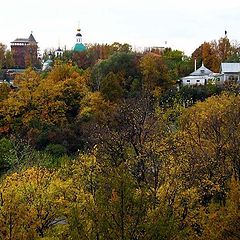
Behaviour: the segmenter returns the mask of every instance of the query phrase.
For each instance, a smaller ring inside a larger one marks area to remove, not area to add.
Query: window
[[[205,73],[205,70],[204,71],[203,69],[199,71],[203,74]]]
[[[187,80],[188,83],[190,83],[190,80]]]
[[[197,80],[198,84],[200,81],[201,80]]]
[[[229,81],[238,81],[238,75],[229,75],[228,78]]]

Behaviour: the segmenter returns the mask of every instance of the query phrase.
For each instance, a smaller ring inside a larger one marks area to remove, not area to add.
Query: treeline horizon
[[[111,44],[101,44],[97,43],[93,44],[87,44],[87,50],[82,52],[75,52],[71,50],[63,49],[63,55],[61,58],[64,62],[71,61],[79,67],[85,69],[89,67],[93,67],[100,59],[104,60],[108,58],[114,53],[119,52],[130,52],[138,54],[145,54],[148,52],[150,52],[158,54],[162,54],[167,51],[180,52],[184,60],[188,59],[191,63],[191,67],[189,66],[192,70],[194,67],[194,60],[197,59],[197,66],[199,66],[203,63],[214,72],[220,72],[220,66],[222,62],[239,62],[240,43],[236,40],[230,40],[226,35],[218,40],[214,40],[207,42],[206,41],[202,44],[189,56],[185,54],[183,50],[174,49],[174,50],[170,47],[163,48],[153,47],[146,48],[142,51],[136,51],[131,45],[127,43],[123,43],[115,42]],[[7,46],[0,42],[0,67],[5,69],[14,67],[14,60],[11,51],[7,49]],[[54,60],[57,56],[54,56],[54,49],[44,49],[43,54],[41,61],[45,61],[50,58]],[[26,66],[32,67],[30,59],[26,59]],[[40,67],[40,62],[34,67]]]

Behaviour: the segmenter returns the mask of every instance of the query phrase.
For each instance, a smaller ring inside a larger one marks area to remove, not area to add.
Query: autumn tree
[[[186,166],[185,172],[186,182],[191,186],[198,186],[200,190],[203,203],[207,204],[211,199],[216,197],[220,201],[224,201],[226,192],[226,182],[233,176],[239,179],[239,168],[238,149],[235,144],[238,144],[239,126],[238,122],[236,120],[239,114],[239,109],[236,107],[240,97],[232,95],[222,95],[217,97],[212,97],[201,103],[199,103],[189,109],[183,114],[181,122],[182,131],[179,132],[180,136],[179,140],[184,142],[180,148],[183,154],[184,163],[182,163],[182,166]]]
[[[222,62],[224,62],[230,57],[231,53],[231,49],[232,47],[230,41],[227,36],[224,37],[219,39],[218,42],[218,54],[221,61]]]
[[[14,65],[14,61],[12,53],[10,50],[7,50],[5,54],[5,59],[4,64],[5,68],[12,68]]]
[[[68,201],[68,196],[66,195],[66,191],[69,186],[69,181],[62,181],[52,172],[46,169],[33,167],[18,173],[14,173],[6,178],[0,185],[1,196],[0,229],[0,237],[6,239],[31,239],[45,236],[49,228],[53,227],[59,222],[64,220],[64,209],[67,205]]]
[[[72,56],[71,60],[72,58],[73,63],[77,63],[76,64],[79,68],[86,69],[90,67],[93,67],[94,65],[97,61],[96,56],[93,51],[87,50],[86,51],[80,52],[73,52]]]
[[[200,239],[207,239],[205,238],[214,239],[228,240],[233,239],[239,239],[240,235],[239,234],[240,229],[238,224],[239,220],[239,213],[238,209],[240,205],[239,196],[240,192],[239,183],[233,177],[229,183],[228,197],[224,206],[216,203],[211,203],[207,209],[201,209],[200,214],[200,221],[204,229],[203,234],[197,238]],[[209,214],[206,214],[206,210],[207,212]]]
[[[211,42],[205,42],[195,50],[192,54],[192,58],[197,60],[197,64],[199,67],[202,63],[208,68],[214,72],[219,72],[220,69],[221,59],[219,56],[218,51],[218,45],[215,40]]]
[[[122,76],[119,73],[118,75],[111,72],[107,74],[105,78],[103,78],[101,84],[100,88],[103,95],[107,100],[115,101],[122,97],[124,92],[123,88],[124,84],[124,80]]]
[[[132,47],[128,44],[126,43],[122,44],[117,42],[114,42],[114,43],[110,45],[110,53],[112,54],[118,52],[125,52],[127,53],[132,51]]]
[[[4,101],[2,100],[7,99],[11,90],[10,86],[8,84],[4,83],[3,82],[0,86],[0,101]]]
[[[158,118],[154,112],[154,103],[150,96],[145,96],[145,97],[133,99],[128,99],[121,103],[115,104],[110,104],[98,98],[98,104],[101,108],[94,106],[94,102],[87,105],[85,110],[80,114],[84,118],[86,114],[91,117],[91,121],[86,123],[85,127],[88,135],[88,142],[92,145],[98,146],[98,150],[99,158],[109,162],[115,167],[124,162],[127,162],[130,170],[136,179],[138,181],[147,184],[152,190],[152,198],[153,202],[160,184],[160,179],[161,167],[166,156],[168,149],[165,137],[170,135],[172,127],[167,124],[170,118],[173,122],[174,117],[172,112],[172,118],[164,116],[164,110],[158,112],[159,116]]]
[[[223,62],[229,62],[238,61],[239,45],[236,41],[230,42],[229,38],[226,36],[221,38],[217,41],[216,40],[209,42],[205,42],[198,47],[192,54],[192,58],[197,60],[197,65],[199,66],[203,62],[205,66],[212,70],[214,72],[219,72],[220,70],[220,64]]]
[[[203,193],[207,189],[210,199],[219,197],[221,202],[226,190],[226,186],[233,175],[237,179],[239,179],[238,167],[239,163],[238,154],[238,149],[236,146],[238,143],[239,128],[237,120],[239,112],[238,105],[239,96],[231,93],[226,93],[219,96],[212,97],[185,110],[181,118],[180,124],[181,128],[179,141],[181,138],[185,144],[180,144],[183,151],[183,158],[186,164],[186,159],[190,159],[189,169],[188,184],[191,178],[195,182],[202,181],[209,185],[202,188]],[[200,177],[197,181],[195,174]],[[207,197],[206,191],[204,194]],[[208,180],[204,179],[205,176]]]
[[[144,189],[138,188],[138,183],[127,170],[126,165],[122,164],[116,168],[111,169],[111,171],[106,171],[102,172],[102,177],[99,183],[99,188],[96,193],[96,206],[99,212],[98,218],[99,220],[99,235],[104,238],[115,239],[133,239],[135,238],[144,239],[144,231],[141,223],[146,219],[147,205],[148,205],[146,196],[146,192],[144,192]]]
[[[238,227],[234,226],[231,231],[228,231],[230,224],[225,225],[221,234],[211,232],[209,217],[215,217],[216,225],[214,229],[220,228],[221,216],[227,208],[231,206],[234,208],[238,205],[238,201],[229,199],[229,184],[232,178],[239,179],[236,167],[239,161],[237,155],[236,141],[238,142],[239,127],[235,120],[239,113],[237,106],[238,96],[224,94],[216,97],[212,97],[185,110],[180,117],[180,122],[173,120],[172,124],[167,124],[170,128],[172,132],[169,136],[171,138],[164,138],[165,144],[164,148],[158,144],[154,151],[158,153],[157,160],[161,157],[159,150],[164,149],[165,156],[160,167],[162,175],[159,179],[161,183],[157,189],[157,197],[159,205],[152,211],[151,216],[158,216],[157,221],[151,227],[155,226],[152,235],[159,231],[158,235],[153,235],[156,238],[167,232],[162,231],[166,222],[169,227],[164,229],[169,232],[165,237],[185,239],[195,239],[193,238],[205,239],[209,233],[214,240],[219,235],[235,239]],[[238,218],[234,213],[229,216],[225,215],[226,219]],[[174,119],[173,114],[175,110],[166,118]],[[158,208],[162,202],[164,206]]]
[[[236,41],[231,41],[231,53],[227,60],[229,62],[239,62],[240,60],[239,56],[240,54],[240,46],[239,42],[235,40]]]
[[[149,53],[143,56],[140,61],[140,67],[143,78],[143,86],[146,91],[148,91],[152,92],[156,90],[157,92],[167,88],[171,82],[171,80],[168,73],[168,69],[161,56],[155,54]]]
[[[6,46],[4,44],[0,43],[0,69],[3,67],[4,63],[5,54],[6,50]]]
[[[1,106],[0,110],[2,117],[2,127],[8,129],[8,133],[21,134],[19,135],[29,139],[32,144],[41,148],[46,147],[47,144],[52,143],[60,144],[65,141],[66,145],[65,147],[76,150],[80,140],[76,142],[77,132],[80,128],[74,125],[74,119],[77,117],[81,100],[88,90],[87,89],[86,80],[84,76],[81,76],[77,69],[64,64],[62,65],[56,65],[55,68],[44,78],[42,80],[39,74],[29,69],[24,73],[16,77],[15,82],[19,90],[11,92],[8,98],[1,102]],[[68,142],[66,139],[62,133],[64,133],[69,137]]]

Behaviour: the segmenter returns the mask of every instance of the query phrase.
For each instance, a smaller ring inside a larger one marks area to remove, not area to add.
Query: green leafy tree
[[[183,52],[178,50],[173,50],[170,48],[168,48],[163,51],[162,56],[164,63],[167,65],[170,77],[171,80],[176,82],[179,78],[185,76],[191,72],[193,64],[192,65],[191,60],[189,57],[185,56]]]
[[[124,92],[122,85],[124,84],[124,80],[122,76],[119,74],[115,74],[111,72],[107,74],[105,78],[103,78],[101,84],[100,89],[103,95],[106,99],[111,101],[115,101],[122,97]]]
[[[124,79],[124,83],[122,83],[123,90],[124,92],[124,96],[127,97],[132,94],[134,94],[133,89],[136,92],[141,90],[141,86],[140,88],[141,82],[140,75],[138,67],[138,57],[136,54],[123,52],[119,52],[114,54],[106,60],[101,61],[94,66],[92,73],[91,80],[90,84],[91,84],[93,90],[100,90],[100,87],[102,83],[102,81],[107,75],[111,73],[111,72],[120,76]]]

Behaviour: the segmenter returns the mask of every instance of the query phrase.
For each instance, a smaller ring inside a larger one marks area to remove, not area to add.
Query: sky
[[[202,0],[198,1],[190,0],[103,0],[8,0],[2,0],[0,6],[0,42],[6,45],[10,48],[10,42],[17,38],[28,38],[32,30],[35,38],[39,44],[40,50],[56,48],[60,45],[63,48],[71,49],[75,43],[76,29],[80,26],[83,37],[83,43],[106,43],[110,44],[114,42],[129,43],[133,48],[158,46],[159,47],[169,47],[183,51],[186,55],[190,55],[198,47],[205,41],[217,40],[224,35],[226,29],[230,40],[236,40],[240,42],[240,32],[239,28],[240,16],[240,0]]]

